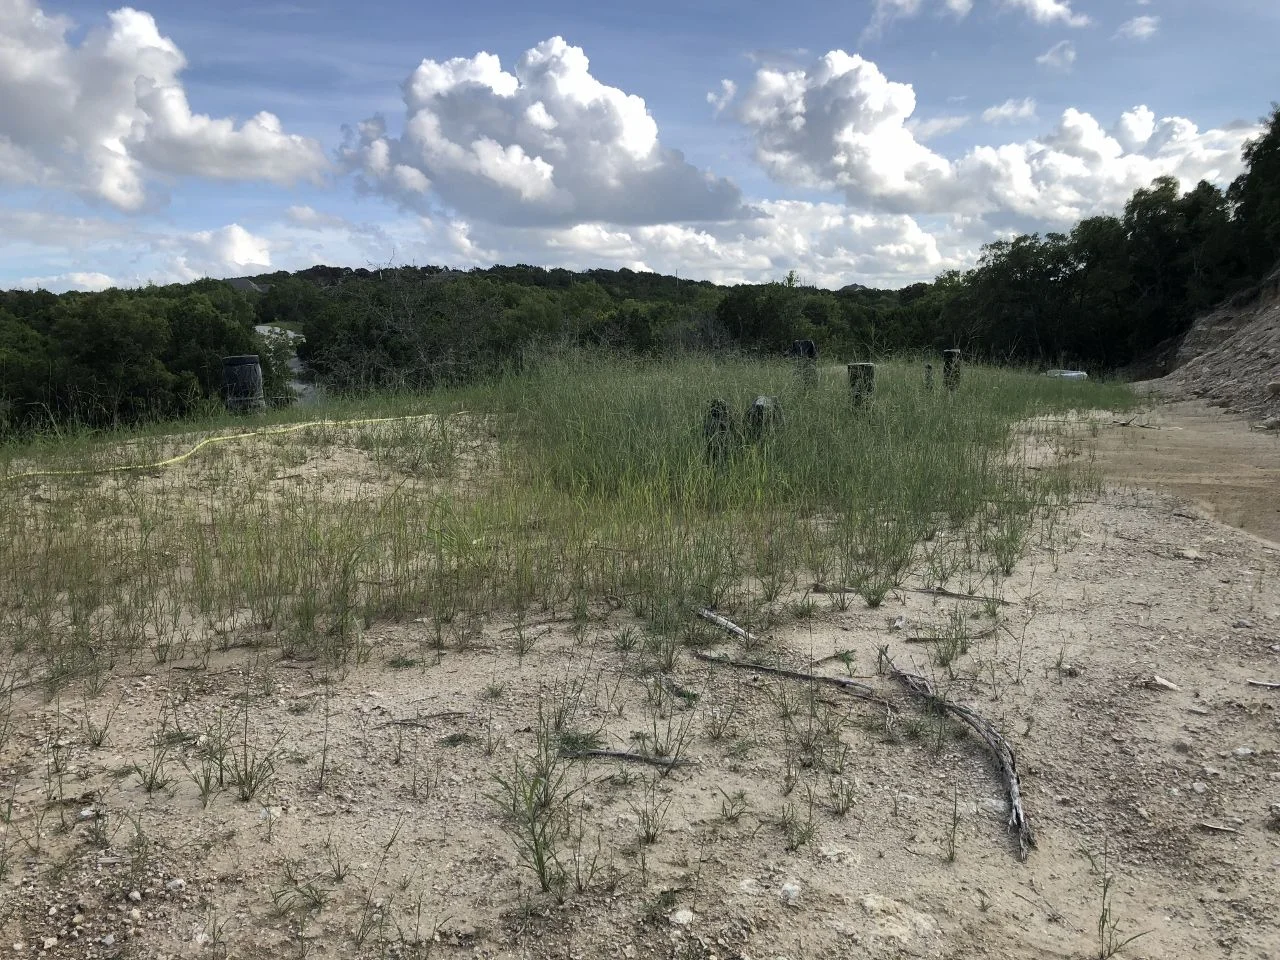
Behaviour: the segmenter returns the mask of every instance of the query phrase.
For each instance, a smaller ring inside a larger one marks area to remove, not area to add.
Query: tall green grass
[[[633,609],[658,637],[687,638],[690,605],[714,604],[758,626],[785,615],[784,599],[816,580],[840,586],[831,602],[847,605],[855,594],[874,606],[907,579],[996,593],[1035,533],[1098,481],[1079,457],[1029,464],[1029,448],[1053,446],[1058,426],[1027,421],[1089,408],[1120,409],[1134,402],[1123,387],[1055,381],[1011,371],[969,367],[958,391],[926,390],[918,364],[881,364],[875,398],[855,409],[842,368],[825,369],[816,386],[805,390],[788,363],[700,356],[650,362],[573,352],[548,358],[485,385],[433,395],[337,400],[319,408],[275,412],[257,421],[212,419],[172,437],[152,428],[135,434],[42,439],[0,447],[0,470],[121,463],[182,449],[210,429],[441,411],[438,418],[365,426],[320,425],[293,433],[213,447],[166,471],[29,480],[7,485],[0,506],[0,646],[13,677],[37,677],[54,690],[72,677],[98,676],[120,661],[201,658],[233,643],[278,647],[289,655],[358,662],[371,654],[367,629],[381,619],[423,619],[428,647],[464,649],[485,621],[539,607],[586,619],[605,604]],[[712,398],[723,398],[740,417],[758,394],[780,398],[786,421],[760,442],[738,444],[719,463],[708,456],[701,423]]]

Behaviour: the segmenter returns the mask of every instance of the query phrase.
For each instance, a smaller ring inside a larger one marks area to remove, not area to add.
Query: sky
[[[743,0],[646,1],[270,0],[151,0],[133,8],[81,0],[0,0],[0,288],[99,289],[299,269],[317,263],[346,266],[527,264],[645,270],[728,283],[778,280],[794,269],[808,284],[899,287],[974,264],[984,243],[1017,233],[1067,230],[1083,216],[1120,212],[1134,190],[1163,175],[1224,185],[1241,172],[1240,152],[1280,93],[1280,3],[1272,0]]]

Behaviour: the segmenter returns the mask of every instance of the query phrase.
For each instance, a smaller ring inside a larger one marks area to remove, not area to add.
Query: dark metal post
[[[959,349],[949,349],[943,351],[944,365],[944,382],[948,391],[955,391],[959,385],[961,373],[961,353]]]
[[[874,395],[876,366],[874,363],[852,363],[847,366],[853,405],[857,407],[862,405]]]
[[[706,441],[708,462],[714,466],[722,466],[726,460],[734,441],[735,430],[731,411],[727,402],[721,399],[713,399],[704,420],[703,432]]]
[[[811,388],[817,384],[817,359],[818,355],[815,343],[811,340],[798,340],[793,342],[788,354],[795,360],[797,377],[803,388]]]

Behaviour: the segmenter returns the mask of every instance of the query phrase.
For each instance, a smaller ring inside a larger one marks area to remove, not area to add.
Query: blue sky
[[[1270,0],[876,0],[869,2],[514,3],[284,2],[201,4],[156,0],[131,9],[80,0],[0,0],[0,286],[97,287],[295,269],[318,261],[354,265],[394,262],[487,265],[495,261],[650,269],[729,282],[775,278],[794,268],[815,283],[898,286],[972,263],[982,244],[1010,231],[1064,229],[1080,216],[1117,211],[1134,188],[1161,174],[1225,182],[1239,172],[1238,151],[1280,90],[1280,68],[1270,49],[1280,32],[1280,5]]]

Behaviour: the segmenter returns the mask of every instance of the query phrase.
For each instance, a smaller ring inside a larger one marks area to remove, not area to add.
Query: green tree
[[[1228,194],[1245,259],[1244,272],[1248,279],[1258,280],[1275,268],[1280,258],[1280,104],[1273,104],[1270,115],[1262,120],[1266,129],[1262,135],[1245,146],[1243,153],[1246,170],[1231,185]]]

